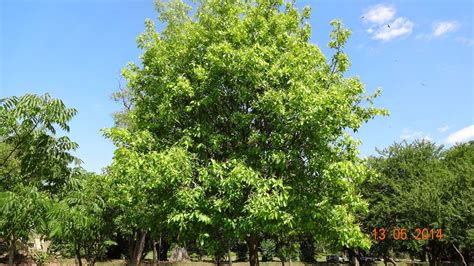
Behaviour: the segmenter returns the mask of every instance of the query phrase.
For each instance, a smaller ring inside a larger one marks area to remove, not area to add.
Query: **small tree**
[[[17,241],[27,241],[29,235],[40,230],[39,225],[44,224],[44,205],[52,195],[58,194],[71,175],[72,171],[71,164],[79,163],[78,159],[71,155],[71,151],[77,149],[78,145],[65,136],[57,137],[56,133],[58,128],[68,132],[69,128],[67,124],[76,113],[76,109],[66,108],[62,101],[52,98],[47,94],[41,96],[27,94],[20,97],[12,97],[0,100],[0,199],[0,237],[9,241],[9,264],[12,265]]]
[[[4,192],[0,192],[0,234],[4,240],[5,239],[8,244],[8,264],[13,265],[16,252],[17,243],[20,242],[26,245],[32,233],[39,232],[38,228],[45,221],[44,217],[46,213],[46,207],[48,203],[48,198],[46,194],[38,191],[35,187],[27,186],[20,184],[13,190]]]
[[[171,233],[178,234],[177,228],[186,226],[185,221],[206,222],[207,217],[200,213],[197,204],[198,190],[193,188],[192,178],[191,156],[180,146],[161,152],[152,151],[155,143],[148,132],[136,132],[132,134],[129,130],[116,128],[105,132],[106,136],[110,137],[118,148],[115,152],[112,165],[108,169],[111,191],[109,203],[117,212],[115,222],[119,229],[131,236],[136,235],[135,242],[130,253],[130,263],[137,266],[142,258],[146,235],[153,231],[154,236],[167,229]],[[184,242],[187,238],[178,236],[178,241]]]
[[[66,244],[73,248],[72,252],[75,256],[78,264],[82,265],[81,256],[84,255],[89,265],[94,265],[98,257],[102,256],[106,253],[106,248],[115,243],[110,240],[114,230],[113,225],[113,220],[107,207],[105,198],[107,187],[103,176],[83,172],[69,181],[67,186],[68,192],[65,197],[53,203],[48,211],[49,225],[50,233],[49,237],[56,242]]]

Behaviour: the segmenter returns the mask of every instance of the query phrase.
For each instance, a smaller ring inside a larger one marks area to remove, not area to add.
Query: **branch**
[[[453,242],[452,245],[456,251],[460,256],[462,260],[463,265],[466,266],[467,266],[467,264],[462,254],[459,250],[454,244]]]

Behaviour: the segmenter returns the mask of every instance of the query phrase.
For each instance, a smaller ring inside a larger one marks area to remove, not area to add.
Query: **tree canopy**
[[[194,11],[182,1],[156,2],[160,21],[167,26],[158,33],[152,20],[146,20],[146,31],[138,37],[138,46],[144,50],[140,65],[130,64],[122,72],[128,84],[126,91],[128,109],[119,118],[128,125],[125,129],[108,131],[107,136],[133,150],[135,156],[126,156],[129,161],[122,163],[122,150],[117,150],[111,170],[114,174],[126,176],[129,168],[150,169],[152,183],[167,177],[154,166],[140,166],[148,157],[180,149],[189,163],[189,168],[179,190],[183,207],[166,215],[169,226],[177,229],[183,236],[192,232],[188,228],[202,228],[203,240],[209,233],[204,229],[223,224],[223,230],[247,241],[252,254],[251,261],[254,266],[258,261],[254,258],[260,233],[276,234],[296,230],[300,233],[309,231],[340,246],[369,246],[354,218],[354,213],[365,209],[365,204],[356,193],[355,186],[363,180],[368,171],[363,160],[358,158],[358,142],[349,135],[374,116],[387,113],[372,106],[373,95],[367,95],[359,78],[343,76],[350,63],[343,50],[350,33],[338,19],[330,23],[334,28],[329,46],[334,49],[334,55],[328,61],[317,46],[310,42],[311,28],[307,21],[311,12],[307,7],[300,12],[293,2],[274,1],[200,1]],[[144,141],[141,136],[146,136],[147,148],[136,147],[133,143]],[[171,165],[175,171],[182,171],[179,165]]]
[[[384,241],[376,241],[373,250],[381,255],[388,257],[388,251],[407,252],[426,261],[426,254],[431,263],[456,253],[455,249],[464,250],[466,258],[470,257],[468,250],[472,249],[473,240],[472,227],[474,202],[473,193],[473,159],[472,155],[474,142],[456,145],[448,149],[425,140],[418,140],[410,143],[406,142],[398,143],[379,151],[380,155],[372,157],[369,161],[373,169],[380,174],[377,178],[369,179],[363,186],[364,193],[369,202],[369,213],[364,219],[368,232],[375,227],[384,227],[389,235],[394,228],[406,228],[410,232],[406,241],[396,241],[390,234]],[[442,234],[432,238],[417,240],[415,228],[441,229]]]

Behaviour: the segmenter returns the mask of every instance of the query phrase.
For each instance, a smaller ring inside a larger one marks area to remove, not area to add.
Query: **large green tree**
[[[146,30],[138,39],[138,46],[144,50],[140,65],[131,64],[122,72],[128,83],[126,94],[130,109],[120,115],[120,120],[126,122],[130,134],[140,136],[144,134],[153,138],[151,149],[142,151],[137,160],[144,160],[150,154],[164,154],[179,147],[185,150],[191,161],[190,181],[182,184],[181,191],[190,191],[191,197],[183,196],[180,202],[189,207],[179,208],[166,217],[171,227],[176,227],[182,236],[188,234],[191,228],[202,228],[203,240],[207,234],[206,230],[222,224],[223,236],[234,235],[246,240],[249,246],[251,266],[258,264],[257,249],[261,234],[279,234],[298,227],[298,232],[308,232],[337,246],[366,246],[367,242],[354,218],[354,213],[366,207],[354,188],[366,175],[367,170],[363,161],[358,158],[358,143],[349,135],[374,116],[386,112],[372,107],[372,95],[365,95],[364,86],[358,78],[343,76],[350,63],[343,50],[350,32],[337,20],[330,23],[334,28],[329,46],[334,49],[334,55],[328,61],[317,46],[310,42],[309,7],[299,12],[293,1],[274,0],[222,1],[212,0],[198,1],[195,12],[181,0],[173,0],[166,3],[156,2],[160,20],[166,27],[159,33],[150,19],[146,23]],[[112,167],[118,169],[127,164],[117,154]],[[146,171],[159,180],[163,173]],[[117,139],[122,135],[117,132],[110,137]],[[193,213],[204,215],[199,219],[194,219]]]

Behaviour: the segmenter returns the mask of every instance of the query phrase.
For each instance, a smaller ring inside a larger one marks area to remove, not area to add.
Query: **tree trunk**
[[[9,266],[13,266],[14,262],[15,253],[16,249],[16,241],[14,237],[12,237],[12,239],[10,241],[8,255],[8,264]]]
[[[96,261],[95,257],[91,257],[93,258],[87,258],[87,260],[88,266],[94,266],[95,265],[95,261]]]
[[[134,266],[140,265],[142,258],[143,251],[144,249],[147,232],[144,230],[140,230],[137,235],[137,237],[133,250],[133,255],[132,253],[130,264]]]
[[[422,262],[426,262],[426,249],[424,246],[423,248],[420,255],[420,261]]]
[[[134,239],[136,238],[137,234],[136,232],[132,232],[134,233],[128,237],[128,247],[129,261],[131,261],[133,257],[135,243]]]
[[[157,242],[153,239],[151,239],[152,246],[153,250],[153,263],[156,264],[158,260],[158,252],[156,246]]]
[[[433,257],[431,253],[432,252],[428,252],[428,261],[430,265],[433,265],[434,262]]]
[[[353,249],[351,248],[349,249],[348,249],[350,265],[358,266],[360,265],[357,252]]]
[[[464,253],[463,258],[464,256],[467,265],[469,265],[471,261],[470,260],[470,249],[464,249],[463,251]]]
[[[76,262],[78,266],[82,266],[82,262],[80,252],[80,250],[77,246],[75,249],[75,256]]]
[[[249,260],[250,266],[259,266],[258,251],[258,240],[256,235],[251,235],[247,237],[246,240],[248,246],[249,254]]]
[[[164,238],[160,237],[159,254],[159,261],[167,261],[168,259],[168,251],[170,248],[170,243],[166,240],[168,239]]]
[[[186,248],[182,247],[176,247],[173,252],[172,260],[175,261],[184,261],[189,259],[189,257]]]
[[[315,257],[314,259],[315,254],[315,250],[314,243],[312,236],[305,236],[301,242],[300,243],[300,261],[305,262],[313,263],[316,262]]]

